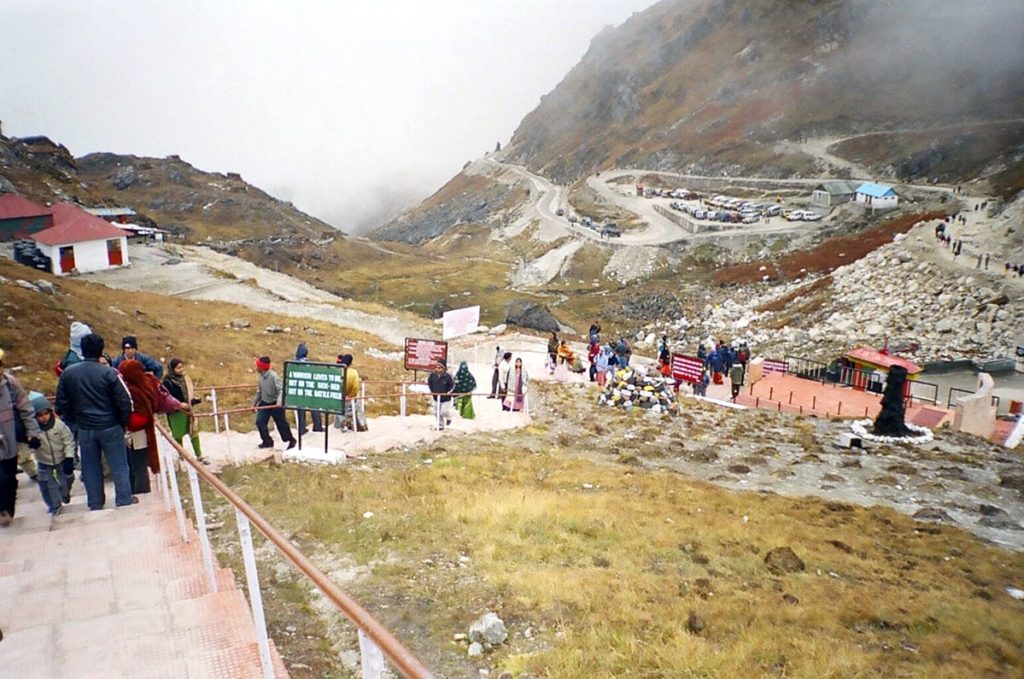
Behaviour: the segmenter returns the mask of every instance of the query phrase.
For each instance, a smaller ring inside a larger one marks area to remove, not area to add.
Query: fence
[[[965,389],[954,387],[950,387],[947,398],[947,408],[954,408],[956,400],[963,396],[969,396],[977,393]],[[991,395],[991,405],[995,406],[998,410],[1000,403],[1000,398],[995,395]]]
[[[405,677],[412,679],[431,679],[432,675],[413,654],[409,651],[363,608],[331,580],[289,541],[249,505],[182,448],[170,435],[162,424],[156,423],[162,439],[158,441],[161,460],[161,471],[158,479],[167,512],[174,508],[184,543],[190,541],[174,461],[181,461],[188,474],[201,552],[211,594],[217,591],[216,573],[206,525],[206,519],[200,488],[200,478],[208,483],[234,508],[243,556],[253,621],[258,642],[264,679],[272,679],[275,675],[269,645],[261,593],[252,541],[251,526],[255,527],[294,566],[300,570],[343,615],[357,627],[364,679],[378,679],[384,675],[384,657]]]
[[[830,369],[829,365],[823,362],[801,357],[787,356],[785,360],[785,373],[825,383],[830,382],[860,390],[882,393],[886,379],[880,372],[851,366],[836,365]],[[904,387],[904,397],[909,407],[914,401],[926,401],[935,405],[939,405],[939,384],[917,380],[906,380]]]

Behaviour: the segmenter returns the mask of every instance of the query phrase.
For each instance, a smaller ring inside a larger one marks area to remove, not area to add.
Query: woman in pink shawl
[[[509,371],[506,394],[502,404],[503,411],[512,411],[519,412],[524,409],[525,394],[528,377],[526,370],[523,366],[521,358],[516,358],[513,368]]]

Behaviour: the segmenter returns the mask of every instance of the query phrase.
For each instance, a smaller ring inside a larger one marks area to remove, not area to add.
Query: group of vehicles
[[[15,261],[19,263],[39,270],[48,272],[52,270],[52,263],[50,257],[46,256],[37,246],[35,242],[31,240],[18,240],[13,243],[13,253]]]
[[[609,222],[603,225],[595,222],[589,217],[578,217],[575,215],[568,215],[568,221],[572,224],[578,223],[582,226],[597,232],[604,237],[619,237],[623,234],[620,226],[614,222]],[[565,216],[565,210],[560,208],[555,213],[560,217]]]

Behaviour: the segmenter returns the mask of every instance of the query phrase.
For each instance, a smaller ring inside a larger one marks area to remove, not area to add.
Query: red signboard
[[[672,354],[672,374],[673,378],[693,384],[699,384],[702,379],[703,361],[699,358],[677,354]]]
[[[406,370],[432,370],[439,360],[447,361],[448,343],[443,341],[421,339],[405,338],[405,344],[404,365]]]

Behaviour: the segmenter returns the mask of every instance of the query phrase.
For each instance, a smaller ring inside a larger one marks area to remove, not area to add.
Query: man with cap
[[[263,356],[256,360],[256,367],[259,374],[257,389],[253,402],[254,406],[261,408],[256,415],[256,426],[261,438],[260,448],[270,448],[274,445],[268,429],[268,422],[272,417],[279,434],[289,450],[295,447],[297,441],[293,436],[282,406],[284,393],[282,380],[271,368],[271,359],[267,356]]]
[[[122,353],[113,360],[113,367],[117,369],[124,360],[134,359],[142,363],[144,370],[153,374],[159,379],[162,379],[163,373],[163,367],[161,363],[152,357],[144,353],[138,351],[137,337],[129,335],[121,339]]]
[[[440,359],[435,365],[433,372],[428,377],[428,387],[431,394],[432,415],[436,418],[438,430],[442,430],[451,423],[452,398],[451,394],[455,385],[453,377],[447,371],[446,362]]]
[[[127,388],[114,368],[100,363],[98,359],[103,355],[104,341],[98,334],[90,333],[81,339],[83,361],[69,366],[62,374],[58,383],[56,399],[56,409],[62,419],[76,430],[81,459],[81,477],[86,489],[89,510],[102,510],[106,500],[101,455],[105,457],[113,477],[115,490],[115,504],[120,507],[139,502],[132,494],[124,436],[124,429],[133,410],[132,401]]]

